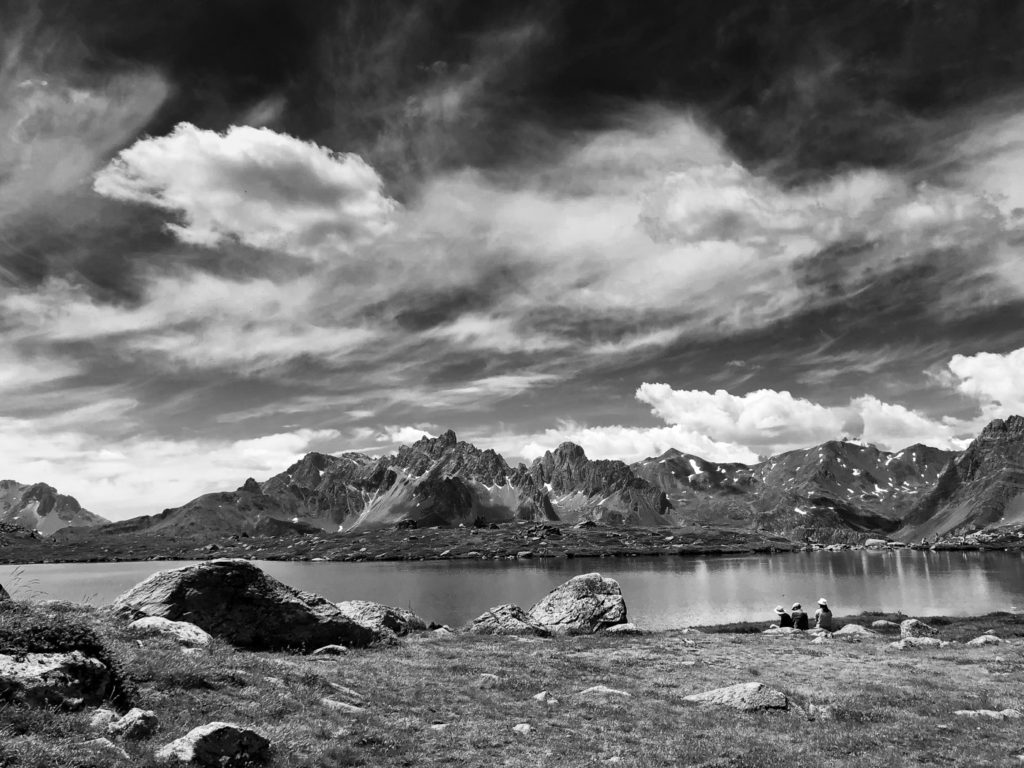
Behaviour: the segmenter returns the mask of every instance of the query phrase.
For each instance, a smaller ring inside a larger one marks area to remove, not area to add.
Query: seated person
[[[829,608],[827,602],[824,598],[819,598],[818,603],[819,607],[815,613],[816,629],[820,629],[831,632],[833,627],[832,617],[832,613]]]
[[[791,618],[793,622],[793,626],[797,629],[802,630],[809,630],[809,621],[807,613],[802,610],[802,605],[798,602],[793,604],[792,609],[792,614]]]
[[[793,627],[793,620],[789,614],[785,611],[781,605],[775,607],[775,612],[778,616],[779,623],[778,625],[780,628]]]

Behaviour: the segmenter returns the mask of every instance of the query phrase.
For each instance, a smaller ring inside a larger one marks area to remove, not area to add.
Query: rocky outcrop
[[[195,728],[185,735],[159,749],[155,756],[157,761],[180,765],[225,768],[247,768],[265,763],[269,759],[271,743],[268,739],[254,730],[227,722],[213,722],[206,725]]]
[[[191,622],[174,621],[158,616],[147,616],[130,623],[127,628],[129,634],[144,636],[160,635],[172,638],[182,645],[194,647],[207,646],[213,639],[211,635]]]
[[[903,639],[907,638],[928,637],[933,636],[937,634],[937,630],[929,625],[917,619],[910,618],[905,620],[900,623],[900,634]]]
[[[542,627],[555,634],[589,634],[619,624],[627,624],[626,607],[618,582],[597,573],[590,573],[577,576],[557,587],[531,608],[527,615],[530,623]]]
[[[60,493],[54,488],[44,483],[22,484],[12,480],[0,480],[0,523],[17,525],[47,536],[65,527],[88,527],[106,524],[107,520],[83,508],[74,497]]]
[[[116,613],[134,620],[148,616],[155,616],[175,621],[187,621],[237,646],[260,649],[312,649],[326,645],[366,646],[384,639],[372,630],[346,616],[331,602],[320,596],[295,590],[270,577],[246,560],[214,560],[206,563],[156,573],[116,599],[113,606]]]
[[[989,423],[961,455],[947,465],[934,488],[906,516],[896,537],[906,541],[913,541],[958,532],[967,532],[997,525],[1024,523],[1024,417],[1012,416],[1004,420],[997,419]]]
[[[466,628],[468,632],[475,634],[494,635],[528,635],[543,637],[551,636],[549,630],[533,622],[521,607],[511,604],[504,604],[490,609],[476,619]]]
[[[787,710],[790,706],[790,702],[784,693],[758,682],[752,682],[734,685],[684,697],[684,701],[705,705],[712,705],[723,706],[745,712],[750,712],[772,710]]]
[[[37,706],[53,706],[70,709],[78,709],[86,705],[97,705],[108,699],[114,692],[115,680],[111,670],[102,662],[79,651],[57,653],[30,653],[18,656],[0,654],[0,701],[21,703]]]
[[[428,623],[409,610],[380,604],[368,601],[354,600],[335,603],[339,610],[351,619],[377,632],[391,632],[399,636],[403,636],[415,631],[424,631],[428,629]]]

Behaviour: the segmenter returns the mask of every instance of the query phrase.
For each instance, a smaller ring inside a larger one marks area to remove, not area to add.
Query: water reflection
[[[817,552],[759,556],[544,560],[527,562],[467,561],[357,564],[281,562],[260,563],[270,574],[295,587],[323,594],[332,599],[367,599],[411,608],[428,619],[455,625],[464,623],[492,606],[509,602],[528,607],[553,587],[576,574],[595,570],[620,581],[632,619],[649,628],[671,628],[703,623],[771,619],[773,606],[801,601],[807,608],[823,595],[838,614],[868,610],[902,611],[909,614],[971,614],[1024,607],[1024,558],[1019,554],[903,551],[889,552],[860,551],[835,553]],[[107,564],[56,564],[0,567],[0,582],[18,597],[30,599],[60,598],[102,604],[157,570],[174,567],[181,563],[142,562]]]

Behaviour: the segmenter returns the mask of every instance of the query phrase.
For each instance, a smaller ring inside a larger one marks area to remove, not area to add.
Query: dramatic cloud
[[[373,241],[389,230],[396,203],[383,194],[381,177],[357,155],[336,153],[324,147],[264,128],[236,126],[221,134],[183,123],[166,136],[141,140],[119,154],[95,179],[95,191],[118,200],[152,205],[181,215],[183,223],[166,225],[184,243],[213,247],[232,237],[252,247],[320,260],[351,252],[353,248]]]

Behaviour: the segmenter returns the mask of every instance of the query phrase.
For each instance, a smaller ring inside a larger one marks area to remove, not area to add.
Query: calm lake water
[[[620,582],[630,618],[647,629],[680,628],[688,625],[772,618],[774,605],[801,601],[807,608],[823,595],[836,613],[855,613],[864,610],[900,611],[916,615],[962,615],[1024,610],[1024,555],[999,552],[889,552],[849,551],[713,557],[622,558],[518,561],[448,561],[353,563],[256,562],[271,575],[292,586],[322,594],[332,600],[363,599],[410,608],[426,619],[458,626],[493,606],[511,602],[528,608],[554,587],[576,574],[597,571]],[[149,562],[0,566],[0,582],[18,599],[59,599],[104,604],[151,573],[189,563]]]

